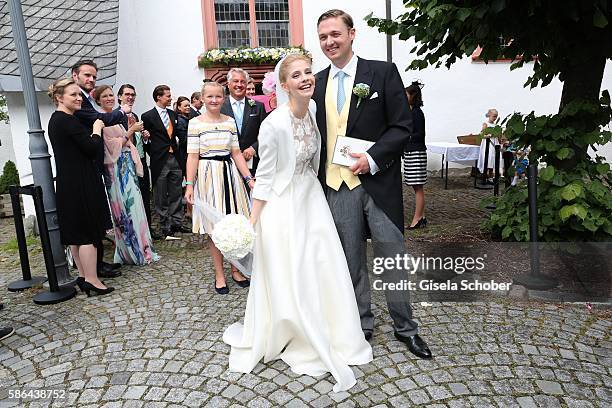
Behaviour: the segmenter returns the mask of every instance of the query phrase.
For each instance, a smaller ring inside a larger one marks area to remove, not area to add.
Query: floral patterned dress
[[[111,209],[115,235],[115,247],[114,262],[126,264],[143,265],[159,260],[159,256],[155,252],[152,245],[152,241],[140,190],[134,161],[129,148],[124,147],[115,162],[105,163],[108,180],[107,191]]]

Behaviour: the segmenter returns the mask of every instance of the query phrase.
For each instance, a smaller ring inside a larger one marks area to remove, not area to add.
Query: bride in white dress
[[[349,365],[364,365],[372,360],[372,349],[363,334],[353,288],[344,253],[326,200],[315,170],[319,168],[320,145],[321,141],[315,118],[315,105],[311,98],[315,82],[310,59],[302,55],[293,54],[288,56],[277,65],[277,94],[280,87],[288,93],[289,100],[270,114],[262,124],[259,135],[259,162],[254,190],[251,220],[257,235],[254,251],[254,266],[243,324],[235,323],[225,330],[222,340],[231,346],[229,365],[231,371],[249,373],[262,358],[265,363],[278,359],[285,361],[294,373],[315,376],[331,373],[336,381],[333,389],[336,393],[349,389],[357,382]]]

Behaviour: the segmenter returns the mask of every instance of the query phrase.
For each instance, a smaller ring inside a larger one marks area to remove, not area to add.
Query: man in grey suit
[[[331,60],[331,65],[315,75],[316,85],[313,98],[317,103],[317,123],[322,137],[319,175],[344,249],[355,292],[365,339],[371,339],[375,321],[371,308],[371,289],[368,274],[366,251],[366,236],[371,235],[376,256],[391,257],[406,254],[403,235],[404,228],[400,158],[405,144],[412,132],[412,120],[402,81],[394,64],[357,58],[352,49],[355,32],[352,18],[345,11],[334,9],[319,16],[317,27],[322,52]],[[407,292],[394,292],[387,290],[385,294],[390,314],[393,320],[396,338],[406,344],[411,352],[421,358],[431,358],[432,354],[424,340],[418,334],[417,324],[413,319]],[[339,135],[375,142],[365,153],[351,155],[358,160],[350,168],[333,164],[331,160],[336,140]],[[397,282],[407,277],[404,270],[394,269],[383,272],[383,280]],[[358,97],[353,91],[356,84],[368,87],[368,96]]]

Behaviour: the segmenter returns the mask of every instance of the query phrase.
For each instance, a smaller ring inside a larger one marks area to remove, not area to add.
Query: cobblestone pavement
[[[436,358],[430,361],[417,360],[395,339],[382,294],[374,293],[376,324],[373,341],[374,362],[354,368],[359,383],[348,392],[333,393],[331,376],[314,378],[292,374],[283,362],[260,363],[250,375],[231,373],[226,369],[229,349],[221,340],[223,329],[242,317],[248,291],[231,284],[229,296],[214,294],[212,265],[199,237],[185,235],[183,240],[157,244],[162,261],[147,267],[123,267],[123,276],[110,280],[117,290],[109,296],[88,298],[81,294],[75,299],[57,305],[37,306],[31,300],[34,290],[17,293],[2,292],[5,308],[0,314],[0,325],[14,325],[16,334],[0,342],[0,390],[60,387],[68,390],[67,401],[45,402],[0,401],[0,406],[165,407],[176,406],[323,407],[327,406],[534,407],[612,407],[612,360],[610,334],[612,323],[606,310],[589,310],[580,304],[517,303],[504,299],[483,303],[452,303],[414,304],[421,334],[428,342]],[[450,203],[443,208],[453,227],[477,208],[478,194],[468,193],[453,203],[453,195],[460,194],[458,188],[441,191],[431,182],[429,192]],[[8,242],[13,234],[11,220],[0,220],[0,287],[19,277],[17,255]],[[43,274],[40,250],[33,249],[31,261],[35,274]],[[442,205],[429,210],[428,217],[442,220]]]

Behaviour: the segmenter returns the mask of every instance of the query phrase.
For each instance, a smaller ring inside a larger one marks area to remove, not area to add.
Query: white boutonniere
[[[356,107],[358,109],[360,104],[362,100],[368,97],[370,93],[370,89],[369,85],[363,83],[359,83],[354,86],[353,90],[353,94],[354,94],[359,98]]]
[[[252,107],[256,105],[255,101],[251,99],[247,99],[247,101],[250,107]]]

